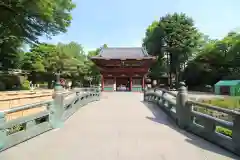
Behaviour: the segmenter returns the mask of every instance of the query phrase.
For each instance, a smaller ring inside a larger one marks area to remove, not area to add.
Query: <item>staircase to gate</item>
[[[55,92],[54,101],[47,101],[18,107],[0,112],[0,146],[1,150],[0,155],[0,160],[17,160],[21,159],[26,160],[64,160],[68,159],[77,160],[81,159],[92,160],[147,160],[154,159],[167,160],[190,159],[198,160],[209,159],[225,160],[230,159],[239,159],[239,140],[240,136],[239,131],[239,113],[212,106],[207,106],[188,99],[186,89],[182,86],[177,94],[164,90],[155,89],[146,91],[143,93],[119,92],[109,93],[100,93],[99,88],[83,89],[75,89],[68,93]],[[192,109],[197,106],[206,107],[227,114],[234,116],[233,122],[223,121]],[[22,110],[32,108],[36,108],[46,104],[46,110],[34,115],[25,116],[12,120],[6,120],[6,115]],[[232,130],[232,137],[228,137],[220,134],[215,131],[216,126],[223,126]]]

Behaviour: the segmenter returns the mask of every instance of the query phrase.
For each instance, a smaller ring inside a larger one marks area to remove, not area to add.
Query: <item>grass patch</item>
[[[240,98],[239,96],[237,97],[232,97],[216,98],[201,100],[199,101],[202,103],[204,103],[219,107],[232,110],[240,110]],[[198,107],[196,110],[199,112],[203,113],[219,118],[227,121],[231,121],[233,120],[232,116],[226,114],[220,113],[216,111],[208,109],[209,108],[204,108]],[[216,132],[217,132],[224,135],[232,138],[232,130],[220,126],[216,126]]]
[[[216,126],[216,132],[217,132],[224,135],[232,138],[232,130],[229,130],[229,129],[218,126]]]
[[[209,104],[223,108],[230,109],[240,109],[240,97],[226,97],[224,98],[216,98],[205,100],[201,100],[202,103],[206,103]]]
[[[18,132],[24,130],[25,126],[24,124],[17,124],[13,126],[12,127],[7,129],[7,135],[10,135]]]

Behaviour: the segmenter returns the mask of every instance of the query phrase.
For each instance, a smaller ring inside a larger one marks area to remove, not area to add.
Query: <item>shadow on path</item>
[[[183,135],[186,137],[185,141],[196,146],[205,150],[206,150],[217,153],[218,154],[223,155],[232,159],[239,160],[240,160],[240,157],[220,147],[201,138],[197,136],[179,128],[172,119],[168,116],[156,105],[150,102],[141,101],[152,113],[153,115],[153,117],[145,117],[148,119],[157,123],[168,126],[169,127],[174,130]]]

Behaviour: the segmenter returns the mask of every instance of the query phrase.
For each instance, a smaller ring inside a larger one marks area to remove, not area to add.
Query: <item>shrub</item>
[[[210,100],[203,100],[200,102],[209,104],[223,108],[231,109],[235,109],[240,108],[240,97],[227,97],[223,98],[214,98]]]
[[[11,90],[15,87],[13,86],[21,86],[21,84],[24,80],[25,78],[24,76],[12,75],[5,74],[1,74],[0,77],[0,81],[3,82],[4,82],[5,88],[5,90]]]
[[[27,80],[23,81],[23,83],[21,85],[21,89],[24,90],[30,90],[31,89],[30,86],[30,82]]]
[[[5,83],[4,83],[0,81],[0,91],[2,91],[6,90],[6,86]]]
[[[24,125],[22,124],[17,124],[15,125],[10,128],[8,128],[8,130],[7,134],[10,135],[18,132],[24,129]]]
[[[229,137],[232,137],[232,131],[226,128],[225,128],[218,126],[216,128],[216,132],[217,132]]]

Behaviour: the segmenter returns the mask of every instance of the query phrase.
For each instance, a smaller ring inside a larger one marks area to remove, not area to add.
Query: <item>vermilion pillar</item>
[[[102,74],[101,79],[102,77],[101,82],[102,91],[104,91],[104,76]]]
[[[129,91],[132,91],[132,77],[130,77],[130,82]]]

